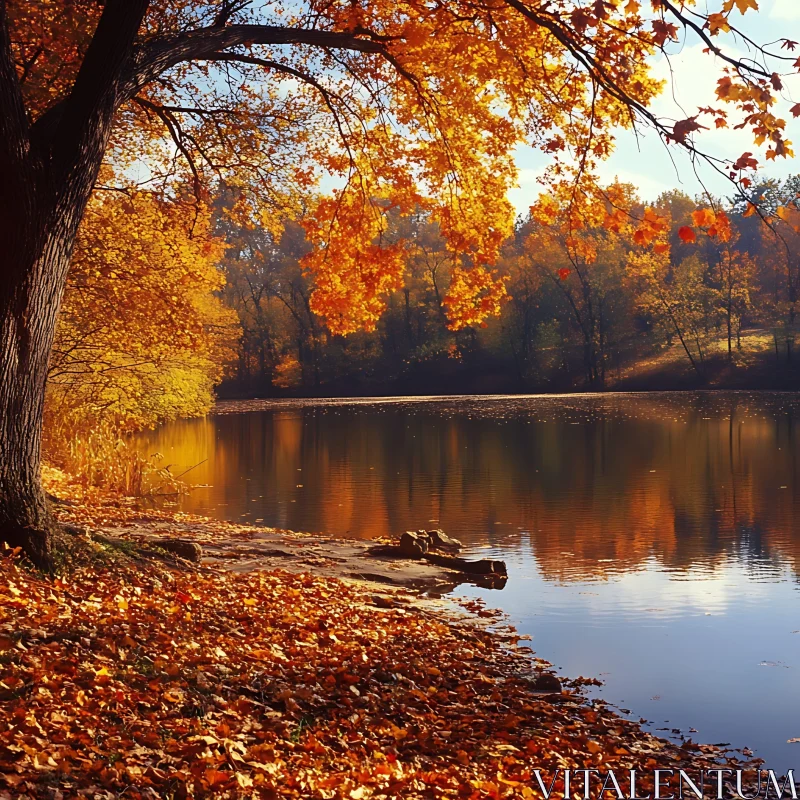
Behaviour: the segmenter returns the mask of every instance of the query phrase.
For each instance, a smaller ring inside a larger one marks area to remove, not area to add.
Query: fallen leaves
[[[563,692],[535,693],[541,663],[525,648],[513,648],[501,636],[437,608],[426,610],[404,603],[377,603],[372,590],[331,578],[266,570],[241,574],[168,569],[156,564],[82,567],[68,579],[44,580],[19,567],[13,555],[0,560],[0,800],[46,798],[304,798],[531,798],[535,770],[572,767],[643,768],[657,751],[661,765],[702,767],[721,755],[706,745],[700,754],[656,738],[611,712],[601,700],[587,701],[579,690],[593,679],[576,679]],[[464,609],[497,625],[499,616],[478,601],[466,601]],[[91,511],[121,519],[129,510],[104,506]]]
[[[533,782],[531,769],[567,764],[635,766],[638,754],[662,748],[677,762],[687,755],[612,714],[600,701],[591,706],[572,690],[545,699],[530,692],[531,661],[480,628],[453,624],[421,610],[375,608],[367,592],[339,581],[281,572],[238,575],[190,574],[151,569],[126,569],[114,574],[86,568],[69,580],[42,581],[6,558],[0,565],[0,632],[11,645],[1,657],[0,780],[15,798],[51,797],[49,786],[58,785],[62,797],[237,797],[368,798],[399,794],[405,797],[523,797]],[[188,617],[171,613],[176,594],[188,596]]]

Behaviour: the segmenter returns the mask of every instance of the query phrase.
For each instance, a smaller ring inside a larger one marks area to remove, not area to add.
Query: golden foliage
[[[53,350],[47,405],[50,424],[94,425],[101,419],[110,420],[123,429],[151,426],[165,419],[204,413],[213,401],[213,384],[221,378],[227,349],[235,333],[233,312],[225,308],[215,294],[224,286],[224,277],[216,266],[222,255],[222,244],[211,236],[208,210],[191,204],[161,199],[149,193],[135,193],[130,196],[103,194],[96,197],[87,212],[78,239]]]

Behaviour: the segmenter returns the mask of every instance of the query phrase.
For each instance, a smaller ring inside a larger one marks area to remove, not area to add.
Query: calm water
[[[800,732],[800,396],[789,394],[708,393],[382,401],[312,401],[235,404],[206,419],[173,423],[142,440],[144,449],[161,452],[177,472],[199,463],[185,478],[207,485],[184,500],[185,510],[224,519],[369,539],[436,524],[464,541],[471,554],[503,557],[511,576],[504,591],[466,590],[506,610],[521,632],[532,635],[534,649],[569,675],[598,676],[605,682],[598,695],[663,729],[676,729],[697,741],[749,745],[775,769],[800,768],[800,744],[786,743]]]

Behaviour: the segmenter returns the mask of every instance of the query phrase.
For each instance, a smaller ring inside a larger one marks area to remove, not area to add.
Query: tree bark
[[[52,534],[56,528],[41,481],[41,446],[46,380],[57,319],[75,239],[107,146],[134,42],[149,0],[108,0],[69,97],[29,126],[11,52],[4,0],[0,0],[0,252],[3,280],[0,284],[0,540],[22,548],[35,564],[48,570],[53,567]]]
[[[5,261],[7,280],[0,294],[0,539],[13,547],[21,546],[37,567],[52,568],[52,535],[54,525],[40,479],[42,423],[47,372],[59,306],[68,268],[71,244],[60,236],[52,234],[31,245],[28,259],[12,252]]]

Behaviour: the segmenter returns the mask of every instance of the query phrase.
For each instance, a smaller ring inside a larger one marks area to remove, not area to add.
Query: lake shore
[[[80,537],[117,546],[134,545],[148,548],[157,547],[161,540],[170,539],[197,545],[197,553],[190,556],[192,560],[200,560],[205,567],[218,571],[245,573],[261,569],[281,569],[294,574],[309,573],[323,577],[346,580],[375,589],[405,589],[437,599],[464,583],[473,583],[481,579],[421,560],[385,557],[372,552],[377,544],[385,544],[389,540],[351,540],[261,526],[237,524],[177,511],[143,507],[132,499],[84,489],[59,470],[49,467],[45,472],[48,489],[56,500],[60,522]]]
[[[130,532],[129,545],[99,545],[96,538],[124,541],[122,528],[186,538],[193,529],[205,540],[218,524],[167,511],[138,512],[129,502],[74,487],[64,475],[48,469],[48,484],[65,523],[86,528],[111,561],[105,566],[95,561],[54,582],[41,579],[4,558],[0,578],[4,613],[0,625],[4,689],[0,696],[0,787],[0,798],[79,797],[161,797],[446,798],[539,797],[536,769],[548,776],[562,769],[642,770],[641,792],[653,791],[652,769],[742,767],[713,746],[662,740],[614,712],[603,700],[587,700],[580,691],[585,679],[566,680],[560,691],[536,691],[537,679],[549,666],[520,644],[512,630],[496,628],[502,618],[473,603],[459,609],[452,601],[420,597],[419,589],[395,587],[376,596],[374,584],[327,575],[318,538],[294,535],[308,558],[298,573],[263,562],[257,569],[243,568],[251,554],[232,570],[215,563],[193,565],[142,558]],[[283,567],[300,559],[267,555]],[[241,531],[242,548],[250,548],[254,540]]]

